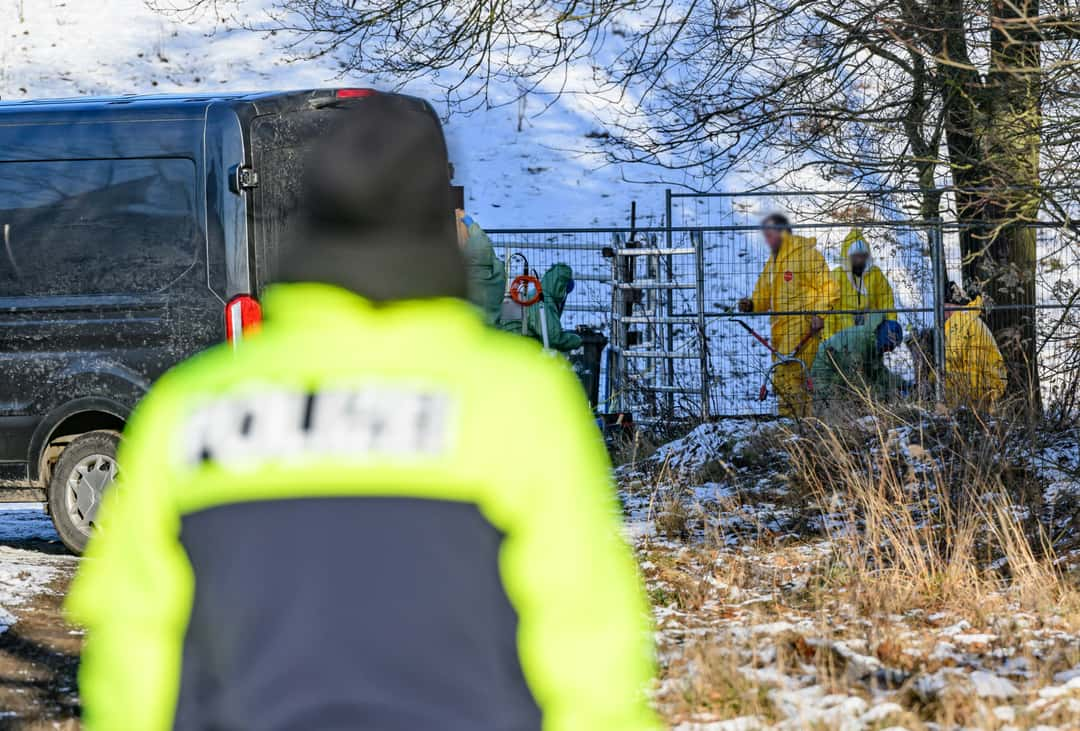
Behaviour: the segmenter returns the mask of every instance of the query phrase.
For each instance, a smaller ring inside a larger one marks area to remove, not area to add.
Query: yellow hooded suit
[[[945,372],[946,396],[951,404],[969,403],[974,402],[989,405],[1000,399],[1006,391],[1006,370],[1003,357],[989,328],[981,318],[982,298],[978,296],[966,306],[971,309],[955,311],[948,318],[945,325],[945,345],[946,355]]]
[[[872,254],[861,229],[850,230],[843,243],[841,253],[843,263],[832,271],[832,277],[839,293],[839,298],[834,307],[837,311],[888,311],[885,315],[885,319],[896,320],[894,294],[890,284],[881,270],[870,260],[861,276],[855,276],[851,269],[850,258],[851,249],[856,241],[863,241],[867,248],[867,252]],[[858,323],[854,314],[834,314],[826,318],[825,338]]]

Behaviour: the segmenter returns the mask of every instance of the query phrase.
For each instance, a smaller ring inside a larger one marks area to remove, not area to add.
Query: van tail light
[[[236,296],[227,303],[225,310],[226,338],[235,347],[242,341],[245,335],[251,335],[258,331],[262,320],[261,306],[255,298],[247,294]]]
[[[378,93],[376,90],[368,88],[343,88],[336,90],[335,95],[337,99],[346,99],[363,98],[373,96]]]

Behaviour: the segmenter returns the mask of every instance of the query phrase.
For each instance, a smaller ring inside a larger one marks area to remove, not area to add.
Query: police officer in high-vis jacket
[[[657,727],[645,699],[652,666],[647,611],[631,553],[619,534],[608,461],[579,384],[567,366],[543,355],[537,343],[488,329],[465,299],[466,279],[453,221],[444,141],[435,117],[410,99],[373,95],[349,110],[308,162],[306,234],[284,245],[279,281],[264,296],[265,324],[234,351],[221,346],[167,373],[137,409],[121,444],[119,481],[109,495],[68,603],[69,615],[88,629],[80,677],[86,727],[92,731],[179,729],[446,731],[634,731]]]

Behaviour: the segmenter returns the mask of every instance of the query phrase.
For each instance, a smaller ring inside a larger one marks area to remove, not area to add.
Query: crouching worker
[[[948,402],[952,405],[992,406],[1005,395],[1007,381],[1004,360],[991,331],[982,318],[983,301],[980,295],[971,300],[957,284],[950,282],[946,293],[944,338],[945,342],[945,391]]]
[[[440,731],[624,731],[656,728],[643,692],[651,671],[646,608],[631,552],[620,538],[605,451],[573,374],[523,342],[486,327],[466,298],[466,275],[451,213],[445,144],[434,115],[404,98],[373,95],[346,109],[307,162],[303,236],[283,243],[279,282],[265,294],[265,324],[234,351],[221,346],[167,373],[138,407],[121,448],[122,477],[109,494],[68,602],[69,615],[88,629],[80,677],[86,729],[196,729]],[[530,393],[528,435],[506,429],[506,407]],[[560,465],[559,481],[532,467],[538,445]]]
[[[582,347],[582,339],[577,333],[562,329],[561,318],[568,296],[574,289],[575,284],[571,267],[564,263],[556,263],[544,274],[541,280],[542,301],[527,308],[525,334],[543,342],[544,332],[540,318],[545,317],[547,330],[547,344],[550,349],[566,353]],[[500,327],[509,332],[522,334],[522,322],[518,313],[517,319],[507,319],[500,322]]]
[[[903,381],[889,371],[884,362],[884,355],[896,349],[903,341],[903,330],[896,321],[878,314],[868,316],[862,323],[842,330],[821,343],[811,370],[815,404],[826,409],[850,404],[853,398],[864,398],[868,396],[876,400],[886,400],[898,394],[904,386]]]

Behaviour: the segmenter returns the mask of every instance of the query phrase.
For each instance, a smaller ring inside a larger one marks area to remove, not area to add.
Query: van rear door
[[[282,242],[298,234],[297,212],[300,202],[305,162],[314,142],[327,132],[336,114],[330,109],[304,110],[256,117],[251,124],[251,148],[254,168],[258,176],[258,186],[253,190],[254,212],[254,255],[255,279],[258,293],[274,278]]]

